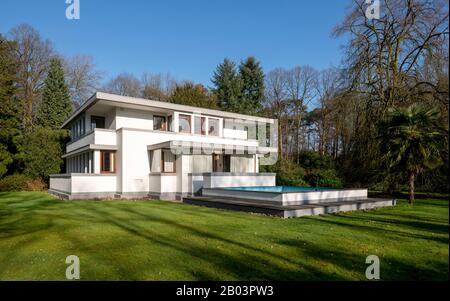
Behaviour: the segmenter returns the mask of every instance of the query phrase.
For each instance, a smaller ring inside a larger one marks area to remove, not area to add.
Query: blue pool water
[[[274,192],[278,193],[291,192],[302,192],[317,191],[330,190],[334,190],[333,188],[329,188],[309,187],[285,186],[254,186],[252,187],[241,187],[223,188],[226,190],[248,191],[267,192]]]

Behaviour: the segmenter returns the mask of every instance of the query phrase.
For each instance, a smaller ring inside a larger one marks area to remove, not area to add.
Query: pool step
[[[255,200],[250,200],[233,198],[217,197],[186,197],[182,199],[184,203],[215,208],[257,213],[265,214],[284,218],[317,215],[341,212],[372,209],[382,207],[395,206],[397,201],[393,199],[371,198],[359,200],[330,202],[317,204],[291,205],[285,206],[273,204],[261,203]]]

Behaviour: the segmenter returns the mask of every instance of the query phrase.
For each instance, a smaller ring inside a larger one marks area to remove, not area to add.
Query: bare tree
[[[109,81],[103,88],[103,91],[116,94],[124,96],[138,97],[142,96],[142,87],[141,89],[142,84],[140,80],[133,75],[129,73],[121,73],[116,77]]]
[[[41,91],[46,75],[50,58],[54,55],[51,43],[47,40],[43,40],[38,32],[32,27],[26,24],[22,24],[13,28],[9,33],[9,37],[15,44],[13,49],[18,67],[17,84],[18,97],[21,102],[22,112],[23,116],[22,121],[22,125],[25,131],[31,131],[33,126],[33,116],[39,104],[41,96]]]
[[[157,74],[145,72],[142,77],[143,91],[143,97],[148,99],[161,100],[167,101],[177,83],[177,82],[169,73],[163,74],[159,73],[155,73]]]
[[[287,98],[288,93],[287,89],[286,70],[282,68],[276,68],[268,73],[265,78],[266,83],[265,84],[266,89],[265,92],[265,104],[266,110],[270,112],[275,118],[279,119],[278,136],[278,147],[280,151],[280,156],[281,158],[285,157],[285,152],[283,146],[283,131],[287,128],[287,124],[284,121],[287,114],[287,109],[289,104]]]
[[[299,159],[298,154],[301,148],[301,129],[302,119],[307,109],[308,104],[314,99],[316,92],[315,88],[317,80],[317,71],[313,68],[309,66],[298,66],[286,72],[287,95],[289,99],[292,110],[291,114],[292,116],[292,121],[291,128],[293,128],[295,132],[295,136],[297,159],[297,164]],[[295,145],[292,142],[291,145]]]
[[[97,90],[100,81],[102,77],[102,73],[96,69],[92,56],[81,55],[77,55],[72,57],[63,58],[65,74],[66,79],[75,108],[79,107],[85,101]]]

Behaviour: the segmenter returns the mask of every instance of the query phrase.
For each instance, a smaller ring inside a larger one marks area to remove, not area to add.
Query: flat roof
[[[118,104],[127,104],[145,107],[152,107],[160,109],[166,109],[180,112],[191,113],[196,113],[221,117],[236,119],[240,119],[263,122],[266,123],[274,123],[274,119],[255,116],[235,113],[211,109],[177,104],[167,102],[148,99],[125,96],[102,92],[96,92],[85,102],[62,124],[61,128],[63,128],[69,124],[74,118],[94,105],[100,100]]]

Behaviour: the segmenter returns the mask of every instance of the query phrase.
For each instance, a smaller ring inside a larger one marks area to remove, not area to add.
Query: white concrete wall
[[[334,200],[357,199],[366,199],[368,195],[368,189],[344,189],[342,190],[327,190],[307,192],[297,193],[284,193],[282,198],[283,200],[283,204],[295,204],[296,202],[309,203],[317,203],[326,200]]]
[[[49,188],[57,191],[69,193],[70,195],[71,191],[71,177],[69,176],[65,177],[61,177],[57,176],[58,177],[50,177],[50,179]]]
[[[116,132],[115,130],[105,129],[95,129],[95,133],[94,144],[105,145],[117,145],[116,136]]]
[[[131,109],[117,108],[116,111],[115,124],[115,128],[118,129],[125,127],[128,128],[142,129],[149,130],[153,130],[153,113],[146,111],[135,110]],[[159,115],[165,115],[163,114],[156,114]]]
[[[73,173],[72,174],[62,175],[50,176],[50,189],[70,194],[83,193],[110,192],[116,192],[116,176],[112,174],[106,174],[96,175],[88,174],[90,175]]]
[[[213,188],[236,187],[264,186],[275,186],[275,176],[270,174],[247,175],[243,174],[243,175],[236,174],[228,175],[225,173],[221,175],[220,173],[212,173],[212,175],[205,174],[204,179],[204,188]]]
[[[97,175],[80,175],[72,174],[72,188],[71,193],[84,193],[107,192],[116,192],[116,176],[107,174]]]

